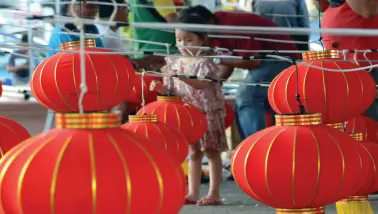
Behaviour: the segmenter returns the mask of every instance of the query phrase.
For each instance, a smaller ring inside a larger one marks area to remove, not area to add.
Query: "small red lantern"
[[[178,164],[182,164],[186,158],[188,154],[188,143],[186,137],[178,130],[170,127],[165,124],[158,122],[158,115],[144,115],[140,116],[129,116],[129,122],[120,127],[134,134],[142,136],[146,138],[151,142],[155,143],[161,148],[168,151],[172,158],[176,160]]]
[[[155,91],[150,91],[149,88],[150,83],[154,80],[161,81],[162,83],[162,78],[160,77],[148,76],[143,76],[143,91],[142,88],[142,77],[140,73],[138,74],[133,77],[133,82],[132,80],[133,85],[132,90],[128,95],[127,93],[126,99],[125,99],[128,105],[128,108],[135,110],[135,112],[140,108],[143,101],[142,98],[144,99],[145,104],[147,104],[153,102],[157,100],[158,93]]]
[[[108,110],[122,102],[131,89],[131,79],[135,74],[131,64],[123,55],[109,54],[110,50],[95,48],[94,40],[86,40],[86,46],[85,51],[90,51],[100,53],[98,54],[86,54],[86,82],[88,90],[84,97],[83,106],[85,112],[92,112]],[[43,62],[38,66],[33,74],[30,84],[33,95],[41,104],[50,109],[57,112],[79,112],[78,102],[80,94],[81,75],[80,74],[81,69],[80,54],[75,52],[61,52],[49,58]],[[69,42],[61,45],[61,50],[79,50],[79,42]]]
[[[323,206],[335,202],[352,194],[359,179],[356,175],[361,172],[360,157],[356,149],[360,145],[346,134],[325,125],[321,125],[322,114],[309,114],[307,115],[276,115],[276,126],[268,128],[250,136],[241,143],[236,149],[232,161],[232,171],[236,182],[247,194],[259,201],[270,206],[278,208],[276,213],[324,213]]]
[[[165,152],[143,138],[139,138],[121,129],[118,115],[103,113],[91,113],[87,114],[56,114],[57,128],[28,139],[5,155],[0,165],[0,209],[0,213],[25,214],[85,214],[89,213],[106,214],[121,214],[128,213],[133,214],[152,213],[177,214],[183,205],[186,192],[186,182],[185,177],[180,166],[167,156]]]
[[[224,119],[225,127],[226,129],[230,127],[233,123],[234,121],[234,113],[233,109],[229,104],[225,104],[225,108],[226,112],[225,121]]]
[[[0,131],[1,135],[0,140],[0,158],[4,156],[8,151],[18,144],[30,137],[30,135],[26,129],[18,123],[14,121],[4,117],[0,117]]]
[[[361,115],[356,117],[355,117],[347,121],[346,128],[347,132],[352,133],[362,133],[364,136],[364,140],[366,140],[374,143],[378,143],[378,126],[377,122],[370,118],[366,116]]]
[[[207,121],[205,115],[201,111],[194,107],[181,101],[181,97],[175,96],[158,96],[156,101],[149,104],[145,106],[145,107],[138,111],[137,115],[152,114],[157,114],[159,121],[168,125],[173,128],[179,129],[183,133],[187,139],[189,144],[197,143],[204,135],[206,131],[207,127]]]
[[[310,113],[319,112],[323,114],[323,119],[324,123],[329,124],[347,121],[350,118],[362,113],[368,108],[375,98],[376,94],[376,85],[374,80],[370,74],[366,71],[346,72],[330,72],[322,69],[312,68],[303,64],[299,64],[289,67],[283,71],[271,82],[268,93],[269,102],[274,111],[280,114],[293,114],[300,113],[299,103],[296,99],[297,87],[301,103],[302,103],[306,113]],[[345,61],[319,61],[313,61],[303,62],[309,65],[332,69],[340,69],[338,70],[358,68],[355,64]],[[309,55],[308,53],[304,55],[304,60],[309,59],[325,59],[327,55],[316,58],[317,54]]]

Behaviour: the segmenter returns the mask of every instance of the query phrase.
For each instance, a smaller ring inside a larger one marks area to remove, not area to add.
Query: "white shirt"
[[[105,30],[105,26],[97,24],[99,25],[96,25],[101,35],[102,33],[103,35],[101,38],[103,42],[105,48],[111,49],[113,51],[124,51],[125,49],[125,45],[124,40],[122,40],[118,37],[120,37],[120,33],[118,29],[116,32],[115,32],[109,28],[105,34],[103,34]],[[115,38],[116,37],[118,38]]]

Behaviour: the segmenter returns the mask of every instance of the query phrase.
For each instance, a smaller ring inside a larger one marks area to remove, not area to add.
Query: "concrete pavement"
[[[275,210],[259,203],[252,199],[239,189],[235,183],[236,182],[227,181],[222,184],[222,194],[224,202],[224,205],[220,206],[208,207],[186,206],[183,209],[179,214],[275,214]],[[326,214],[336,214],[334,205],[329,205],[331,206],[326,207]],[[378,212],[378,200],[373,199],[369,201],[371,201],[374,211]],[[202,185],[201,190],[202,195],[205,195],[208,189],[208,185]]]

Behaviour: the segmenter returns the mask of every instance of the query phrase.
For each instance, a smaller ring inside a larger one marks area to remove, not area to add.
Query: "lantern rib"
[[[16,136],[17,136],[20,141],[21,141],[21,140],[16,131],[13,130],[10,126],[5,123],[0,121],[0,125],[3,125],[4,126],[9,130]],[[4,155],[0,156],[1,157]]]
[[[50,190],[50,204],[51,214],[55,214],[55,203],[56,189],[57,179],[61,163],[64,155],[69,145],[72,141],[72,136],[69,136],[64,143],[57,157],[57,158],[53,172]]]
[[[117,91],[118,91],[119,79],[117,69],[114,64],[112,60],[111,60],[109,56],[105,55],[104,55],[110,62],[112,65],[114,69],[116,80],[116,84],[113,96],[113,101],[116,97]],[[105,105],[106,107],[106,102]]]
[[[273,146],[276,141],[276,140],[283,131],[287,129],[285,128],[284,128],[278,132],[271,141],[269,146],[267,152],[265,160],[265,180],[268,191],[270,195],[275,202],[281,206],[282,206],[279,202],[275,197],[270,188],[268,174],[269,157],[271,150]]]
[[[117,153],[119,158],[121,161],[123,168],[125,176],[126,190],[127,194],[126,209],[126,214],[130,214],[131,212],[131,208],[132,202],[131,204],[132,190],[132,184],[130,176],[130,172],[128,167],[127,162],[123,153],[118,143],[111,134],[107,134],[107,136],[109,140],[113,146]]]
[[[99,85],[97,72],[93,62],[89,54],[86,54],[86,56],[88,59],[93,69],[95,79],[96,85],[96,106],[98,106],[99,92]]]
[[[289,111],[290,112],[294,113],[293,109],[291,107],[289,98],[288,93],[288,91],[289,83],[293,75],[296,71],[296,68],[295,65],[293,70],[289,75],[286,81],[285,88],[285,93],[286,103],[288,107]]]
[[[0,192],[2,189],[2,186],[4,178],[10,166],[13,162],[18,156],[20,154],[33,143],[41,138],[40,135],[33,138],[29,138],[29,139],[25,141],[21,144],[16,145],[12,150],[4,155],[0,160],[0,164],[1,170],[0,174]],[[0,203],[3,204],[2,196],[1,192],[0,193]],[[5,214],[4,210],[1,210],[0,211],[3,211]],[[4,207],[2,206],[0,206],[0,207]],[[3,164],[3,167],[1,167],[2,166]],[[9,160],[8,158],[9,156]]]
[[[25,176],[26,173],[31,163],[40,151],[46,146],[53,140],[55,139],[57,135],[55,135],[50,137],[46,140],[46,141],[39,145],[35,151],[31,154],[30,155],[24,164],[20,172],[20,173],[17,184],[17,191],[18,201],[19,213],[22,214],[24,213],[22,199],[22,193],[23,183]]]
[[[313,195],[312,198],[306,207],[311,207],[311,205],[315,199],[316,196],[319,188],[320,177],[321,171],[321,163],[320,148],[319,143],[313,131],[313,130],[310,129],[310,131],[315,142],[316,147],[317,151],[317,177]],[[340,153],[341,151],[339,146],[337,143],[337,148],[338,146]],[[327,131],[326,131],[328,135],[332,137]],[[344,168],[343,170],[343,178],[344,176]],[[344,163],[344,157],[343,159],[343,165]],[[342,153],[341,154],[342,156]]]
[[[247,168],[248,162],[248,160],[252,151],[252,150],[258,142],[260,142],[261,139],[269,133],[270,132],[265,132],[265,133],[253,142],[251,146],[247,152],[244,161],[244,174],[246,182],[247,185],[251,192],[255,195],[257,194],[254,192],[252,187],[248,181],[249,180],[247,172],[248,166]],[[242,142],[239,147],[240,148],[242,148],[248,141],[249,143],[248,138]],[[240,149],[237,149],[234,155],[234,159],[236,159],[238,156]],[[232,170],[234,169],[234,165],[235,161],[233,161],[232,164]],[[236,182],[238,185],[240,187],[238,183],[239,182]],[[233,173],[234,175],[234,172]]]
[[[340,75],[343,75],[345,81],[346,87],[346,101],[345,106],[348,106],[349,99],[350,93],[350,89],[348,80],[346,75],[345,72],[338,72],[342,74]],[[346,108],[342,108],[342,110],[338,112],[341,114],[341,118],[342,117],[348,113],[347,111],[345,114]],[[333,62],[335,66],[339,68],[341,70],[343,69],[335,62]],[[356,73],[358,73],[357,71]]]
[[[168,146],[166,138],[161,130],[157,125],[156,123],[152,123],[152,124],[154,127],[160,134],[163,138],[164,140],[164,145],[166,150],[168,150]],[[177,151],[179,151],[179,146],[176,139],[175,139]]]
[[[34,80],[36,72],[33,72],[32,76],[31,77],[30,83],[30,87],[32,94],[35,94],[34,85]],[[46,62],[43,62],[41,63],[36,67],[34,71],[38,71],[39,70],[41,66],[46,64]],[[42,103],[38,97],[36,95],[35,98],[39,103]]]
[[[50,62],[51,58],[48,58],[46,61],[46,62],[43,67],[40,71],[39,75],[39,79],[40,83],[39,86],[43,95],[51,106],[56,110],[60,109],[58,108],[57,108],[55,104],[51,101],[48,98],[43,88],[44,83],[43,85],[42,82],[43,72],[45,69],[46,65]],[[47,106],[46,103],[45,106]],[[45,102],[40,102],[43,103]]]
[[[361,99],[357,106],[357,110],[358,110],[360,106],[363,102],[362,101],[364,100],[364,96],[362,95],[366,94],[364,92],[364,83],[362,81],[361,77],[357,71],[356,73],[359,79],[361,87],[362,93]],[[375,83],[374,84],[374,88],[376,88]],[[351,65],[350,67],[352,67]]]
[[[344,183],[345,171],[345,160],[342,150],[337,141],[327,130],[325,130],[328,135],[332,140],[337,147],[340,153],[340,155],[342,162],[342,176],[340,184],[337,191],[334,192],[336,193],[340,192],[340,191]]]
[[[76,73],[75,70],[75,55],[72,55],[72,69],[73,81],[76,94],[79,99],[80,94],[77,86],[77,85],[75,73]]]
[[[296,158],[296,153],[297,139],[298,129],[297,127],[295,128],[293,149],[292,171],[292,195],[293,203],[294,207],[296,207],[295,190],[295,180]]]
[[[57,71],[59,63],[61,59],[65,54],[66,56],[66,53],[62,53],[57,60],[54,67],[54,78],[55,86],[60,97],[63,101],[67,107],[74,111],[76,110],[67,102],[67,101],[63,96],[60,90],[57,79]]]
[[[272,90],[272,97],[273,95],[272,104],[272,108],[275,107],[274,109],[278,110],[277,111],[277,113],[281,114],[281,111],[279,110],[277,105],[275,101],[276,99],[274,98],[275,94],[275,90],[278,83],[280,79],[283,75],[283,72],[280,72],[276,78],[276,79],[273,85]]]
[[[377,177],[377,170],[373,155],[370,153],[369,149],[366,148],[365,145],[361,144],[361,145],[364,149],[369,155],[370,159],[372,162],[373,167],[374,171],[374,179],[373,179],[369,188],[369,190],[373,190],[372,189],[376,181]]]
[[[97,185],[96,168],[96,164],[94,147],[93,142],[93,134],[89,133],[88,136],[88,143],[90,156],[91,172],[91,181],[92,199],[92,214],[96,214],[97,193]]]
[[[162,176],[158,166],[155,160],[151,154],[137,141],[129,137],[127,133],[122,133],[129,141],[134,143],[147,157],[150,161],[155,172],[159,186],[159,190],[160,196],[159,206],[158,210],[156,214],[161,214],[162,206],[163,208],[164,194],[164,184]]]
[[[325,120],[323,121],[327,121],[329,119],[328,116],[328,109],[327,94],[326,85],[326,81],[324,73],[324,69],[321,70],[323,83],[324,103],[325,101],[324,106],[325,106],[324,113]],[[321,67],[324,67],[324,64],[321,60],[320,64],[321,62]],[[311,66],[313,63],[314,62],[311,62]]]
[[[180,115],[176,106],[174,105],[176,116],[178,124],[179,130],[181,127],[181,122]],[[187,111],[187,115],[188,114],[191,121],[191,126],[193,130],[193,120],[189,112],[186,108],[183,108]]]
[[[144,124],[145,134],[148,139],[149,137],[149,135],[148,126],[145,126]]]
[[[306,88],[307,78],[307,76],[309,72],[310,67],[307,67],[307,68],[304,75],[303,88],[303,98],[304,108],[305,108],[308,113],[309,111],[307,104]],[[298,70],[300,66],[304,66],[303,65],[299,65],[298,68]]]

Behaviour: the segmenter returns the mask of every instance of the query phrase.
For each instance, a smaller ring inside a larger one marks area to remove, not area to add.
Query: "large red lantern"
[[[367,140],[374,143],[378,143],[378,126],[377,122],[370,118],[366,116],[360,115],[348,120],[346,124],[346,128],[347,132],[352,133],[362,133],[364,136],[364,140]]]
[[[228,128],[233,124],[234,120],[234,113],[233,109],[229,104],[225,104],[226,115],[224,121],[226,130]]]
[[[374,193],[378,191],[378,172],[376,168],[378,165],[378,145],[375,143],[368,141],[362,141],[361,144],[369,153],[371,158],[372,158],[374,169],[375,167],[374,173],[372,176],[374,179],[369,189],[367,189],[367,194],[364,195],[366,195]]]
[[[0,136],[1,134],[0,141],[0,158],[4,156],[8,151],[21,142],[25,140],[30,137],[30,135],[26,129],[18,123],[14,121],[4,117],[0,117]]]
[[[176,160],[178,164],[183,163],[186,158],[188,154],[188,143],[186,137],[179,130],[172,128],[165,124],[158,121],[158,115],[144,115],[140,116],[129,116],[129,122],[120,127],[134,134],[142,136],[146,138],[151,142],[156,143],[160,147],[168,151],[172,158]]]
[[[237,183],[248,195],[265,204],[277,208],[277,213],[323,213],[323,206],[335,202],[352,194],[359,179],[356,173],[361,173],[360,157],[356,149],[360,145],[348,135],[326,125],[321,125],[322,114],[309,114],[305,115],[276,115],[276,126],[271,127],[254,134],[245,139],[236,149],[232,161],[232,172]]]
[[[136,111],[140,108],[143,101],[144,99],[145,104],[156,101],[157,99],[158,93],[155,91],[150,91],[149,88],[150,83],[154,80],[161,81],[162,81],[162,77],[147,76],[143,76],[143,78],[139,72],[139,75],[135,75],[133,78],[132,86],[132,90],[128,95],[127,93],[126,99],[125,99],[128,105],[128,108],[130,108]],[[143,79],[143,85],[142,82],[142,77]]]
[[[149,104],[145,106],[145,107],[138,111],[137,115],[152,114],[158,115],[158,119],[159,121],[168,125],[173,128],[179,129],[185,136],[188,140],[189,144],[197,143],[204,135],[206,131],[207,127],[207,121],[205,115],[199,110],[197,108],[190,105],[182,102],[180,97],[176,96],[158,96],[156,101]]]
[[[109,54],[110,50],[95,48],[94,40],[87,40],[85,51],[97,52],[99,54],[86,54],[85,62],[86,66],[86,82],[88,91],[85,95],[82,103],[85,112],[92,112],[108,110],[122,102],[131,89],[131,80],[135,73],[131,64],[124,56],[115,54]],[[32,93],[41,104],[50,109],[57,112],[78,112],[79,108],[78,104],[81,90],[80,86],[81,82],[80,67],[80,54],[76,52],[60,52],[47,59],[38,66],[33,74],[30,84]],[[79,50],[79,42],[72,42],[61,44],[61,50]]]
[[[57,128],[36,136],[25,141],[6,154],[0,164],[0,202],[3,213],[22,214],[34,214],[38,213],[49,214],[82,214],[86,213],[109,214],[121,214],[128,213],[133,214],[152,213],[177,214],[183,205],[186,192],[186,184],[185,177],[179,165],[169,158],[164,151],[142,138],[137,137],[121,129],[118,115],[103,113],[91,113],[87,114],[60,114],[56,115]]]
[[[375,98],[376,94],[376,85],[374,80],[370,74],[366,71],[346,72],[332,72],[321,69],[309,67],[303,64],[294,65],[286,69],[276,76],[270,85],[268,93],[269,102],[274,111],[280,114],[293,114],[300,113],[299,103],[296,99],[297,88],[300,96],[300,100],[304,108],[306,113],[310,113],[319,112],[323,114],[323,121],[330,124],[340,122],[345,122],[350,118],[358,115],[362,113],[368,108]],[[358,68],[358,66],[350,62],[344,61],[304,61],[306,64],[319,67],[340,70]]]

